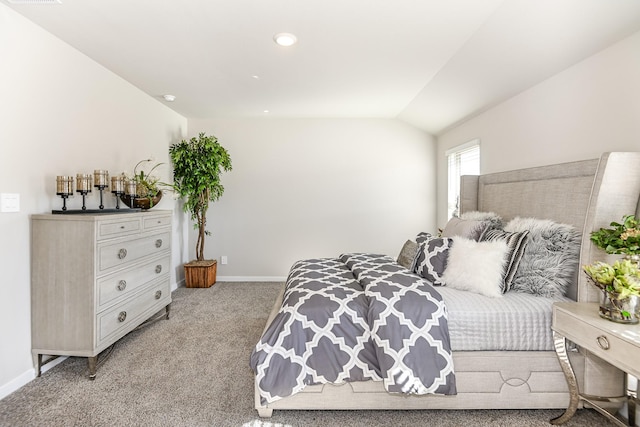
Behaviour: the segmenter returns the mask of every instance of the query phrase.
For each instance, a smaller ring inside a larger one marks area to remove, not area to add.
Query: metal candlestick
[[[74,178],[71,176],[56,176],[56,194],[62,197],[63,203],[62,211],[66,211],[67,209],[66,204],[66,200],[69,196],[73,195],[73,186]]]
[[[100,193],[100,202],[99,209],[104,209],[103,200],[103,190],[108,187],[108,171],[104,170],[94,170],[94,187],[98,188]]]
[[[76,187],[77,185],[76,191],[82,195],[83,199],[82,210],[86,210],[85,198],[87,194],[91,192],[92,184],[92,174],[77,174],[76,179]]]
[[[119,202],[121,196],[125,194],[125,178],[123,174],[118,176],[113,176],[111,179],[111,192],[115,195],[116,199],[116,209],[120,209]]]
[[[137,183],[135,179],[130,179],[125,181],[125,193],[130,199],[130,206],[134,208],[134,199],[137,198]]]

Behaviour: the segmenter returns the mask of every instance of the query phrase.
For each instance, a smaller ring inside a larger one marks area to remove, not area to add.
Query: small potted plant
[[[139,208],[145,210],[149,209],[158,204],[162,196],[162,192],[160,188],[161,183],[157,177],[152,174],[154,170],[163,163],[156,163],[149,171],[145,171],[140,165],[154,161],[151,159],[145,159],[138,162],[134,168],[133,175],[129,176],[124,173],[122,174],[124,178],[126,193],[119,198],[130,208]]]
[[[225,191],[220,179],[221,174],[232,169],[231,158],[226,149],[219,144],[216,137],[200,133],[199,136],[171,145],[169,151],[173,169],[173,188],[178,197],[184,199],[184,211],[190,214],[198,233],[196,244],[196,259],[184,265],[186,287],[210,287],[215,283],[216,267],[216,260],[205,260],[204,255],[205,237],[211,233],[206,229],[209,203],[218,200]]]
[[[612,265],[599,261],[593,263],[589,265],[583,266],[583,269],[595,285],[603,291],[603,302],[600,306],[600,315],[610,320],[622,323],[638,323],[640,314],[640,270],[637,264],[628,259],[614,261],[616,262]]]

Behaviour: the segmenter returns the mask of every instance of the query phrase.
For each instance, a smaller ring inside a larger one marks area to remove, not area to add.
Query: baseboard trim
[[[285,282],[287,277],[283,276],[217,276],[216,281],[223,282]]]

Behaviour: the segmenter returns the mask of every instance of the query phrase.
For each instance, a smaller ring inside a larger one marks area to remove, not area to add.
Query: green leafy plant
[[[600,261],[595,262],[582,267],[587,274],[599,288],[613,296],[616,299],[624,299],[631,295],[640,296],[640,271],[637,264],[629,260],[617,260],[613,265]]]
[[[624,301],[633,296],[640,297],[640,270],[638,264],[628,259],[623,260],[618,260],[612,265],[599,261],[583,266],[583,269],[596,286],[606,293],[613,307],[615,307],[623,319],[632,319],[632,314],[625,307]]]
[[[219,144],[216,136],[208,136],[204,133],[200,133],[198,137],[194,137],[187,141],[183,140],[179,143],[171,145],[169,151],[173,167],[173,176],[174,182],[172,186],[177,195],[184,200],[183,210],[190,214],[194,224],[194,228],[198,230],[198,236],[196,244],[196,253],[197,261],[204,261],[204,251],[205,237],[211,234],[206,229],[207,220],[206,215],[210,203],[218,200],[224,192],[224,187],[221,182],[220,177],[223,172],[233,170],[230,156],[226,149]]]
[[[609,254],[620,254],[635,255],[640,254],[640,229],[639,222],[634,215],[627,215],[622,218],[622,223],[613,222],[609,223],[612,228],[601,228],[597,231],[591,233],[590,238],[593,243],[598,247],[605,250]]]
[[[153,206],[153,199],[159,195],[157,194],[161,191],[160,186],[162,185],[157,177],[152,174],[154,170],[164,163],[156,163],[149,171],[145,171],[142,167],[139,172],[138,169],[141,165],[154,161],[150,158],[139,161],[134,168],[133,176],[129,179],[133,180],[136,184],[136,196],[139,198],[147,198],[150,202],[151,206]]]

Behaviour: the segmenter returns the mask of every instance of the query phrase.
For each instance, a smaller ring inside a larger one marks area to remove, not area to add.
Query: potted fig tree
[[[216,201],[222,196],[224,189],[220,177],[224,171],[230,171],[232,167],[230,155],[225,148],[221,146],[215,136],[201,133],[197,136],[171,145],[169,149],[170,157],[173,167],[173,188],[178,197],[184,200],[183,210],[190,214],[194,227],[198,232],[196,243],[196,259],[184,264],[186,287],[210,287],[215,283],[217,264],[215,260],[205,260],[204,255],[205,237],[211,234],[206,228],[209,204]]]

